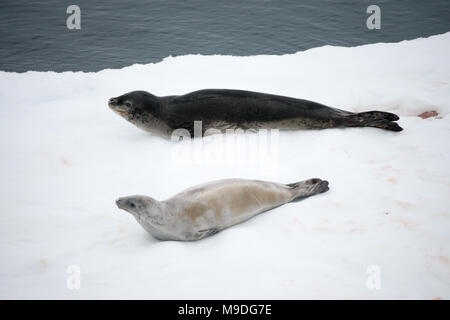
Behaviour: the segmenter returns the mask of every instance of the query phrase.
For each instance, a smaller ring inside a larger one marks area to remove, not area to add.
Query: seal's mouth
[[[118,105],[118,101],[117,98],[110,98],[108,101],[108,105],[111,107],[113,107]]]
[[[121,198],[120,198],[116,200],[116,204],[118,208],[123,210],[127,211],[127,212],[132,214],[133,213],[128,207],[126,204],[126,200]]]
[[[123,116],[129,114],[129,109],[118,102],[117,98],[110,98],[108,102],[108,106],[114,111],[118,113]]]
[[[119,209],[122,209],[123,207],[123,200],[120,198],[116,200],[116,204]]]
[[[129,112],[128,111],[115,108],[112,108],[113,110],[121,115],[127,115]]]

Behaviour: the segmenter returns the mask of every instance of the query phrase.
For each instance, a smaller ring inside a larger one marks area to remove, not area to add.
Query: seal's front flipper
[[[379,111],[371,111],[367,112],[363,112],[359,113],[349,116],[346,122],[344,122],[344,125],[354,127],[374,127],[398,132],[403,130],[395,121],[399,120],[398,116],[392,113]]]
[[[217,233],[222,230],[220,228],[216,227],[217,228],[212,228],[199,230],[197,231],[198,235],[198,239],[203,239],[201,238],[207,237],[211,235],[213,235]]]
[[[294,197],[292,201],[298,201],[305,198],[321,193],[328,191],[329,189],[328,185],[329,185],[328,181],[317,178],[311,179],[299,182],[288,184],[287,185],[292,191]]]

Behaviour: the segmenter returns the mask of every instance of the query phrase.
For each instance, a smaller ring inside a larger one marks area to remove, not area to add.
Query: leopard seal
[[[392,113],[377,111],[372,111],[356,113],[330,107],[311,101],[276,95],[241,90],[223,89],[205,89],[183,95],[165,96],[159,97],[145,91],[133,91],[117,97],[109,99],[108,104],[111,109],[121,116],[141,129],[169,138],[176,129],[186,130],[192,137],[195,133],[194,122],[201,121],[201,134],[205,134],[208,129],[223,131],[227,129],[279,129],[286,130],[309,129],[322,129],[340,127],[372,127],[395,131],[403,130],[395,121],[399,120],[398,116]]]
[[[224,229],[249,219],[258,214],[290,202],[300,200],[328,190],[328,181],[315,178],[295,183],[285,184],[257,180],[237,179],[227,179],[214,181],[198,185],[187,189],[164,201],[158,201],[148,196],[138,195],[123,197],[116,200],[117,207],[132,214],[139,224],[154,237],[161,240],[176,240],[185,241],[198,240],[216,233]]]

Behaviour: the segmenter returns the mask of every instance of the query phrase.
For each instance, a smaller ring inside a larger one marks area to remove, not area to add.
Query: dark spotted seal
[[[246,220],[260,213],[293,201],[305,198],[328,190],[328,182],[317,178],[290,184],[283,184],[256,180],[234,179],[219,180],[192,187],[164,201],[158,201],[150,197],[138,195],[119,198],[116,202],[118,207],[131,213],[142,227],[154,237],[163,240],[198,240]]]
[[[374,111],[355,113],[330,107],[311,101],[269,94],[238,90],[214,89],[206,89],[179,96],[170,96],[158,97],[144,91],[134,91],[109,100],[109,107],[130,122],[142,129],[163,136],[170,137],[174,129],[187,129],[192,137],[194,133],[194,121],[201,121],[201,133],[203,134],[209,129],[216,129],[222,131],[229,129],[284,129],[288,130],[305,129],[322,129],[340,127],[373,127],[395,131],[403,130],[395,121],[400,118],[396,115],[388,112]]]

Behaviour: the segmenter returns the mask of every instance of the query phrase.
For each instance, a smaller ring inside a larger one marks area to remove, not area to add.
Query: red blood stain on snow
[[[387,180],[387,181],[392,183],[396,183],[398,181],[394,178],[390,178],[388,179]]]
[[[450,265],[450,259],[448,257],[444,256],[438,256],[439,260],[444,263],[448,265]]]
[[[403,208],[407,209],[411,208],[412,205],[410,203],[401,201],[396,201],[399,205],[400,206]]]
[[[396,219],[392,221],[400,223],[407,229],[411,229],[417,224],[413,222],[408,220],[402,219]]]
[[[439,115],[438,114],[436,111],[432,110],[433,111],[426,111],[422,113],[419,115],[417,115],[423,119],[426,119],[431,117],[435,117]]]
[[[432,300],[443,300],[443,298],[441,297],[436,297],[432,298]]]
[[[60,159],[63,165],[67,166],[71,166],[72,165],[66,158],[62,157]]]
[[[398,172],[401,170],[397,169],[396,169],[388,165],[380,168],[382,169],[380,170],[385,171],[394,171]]]

